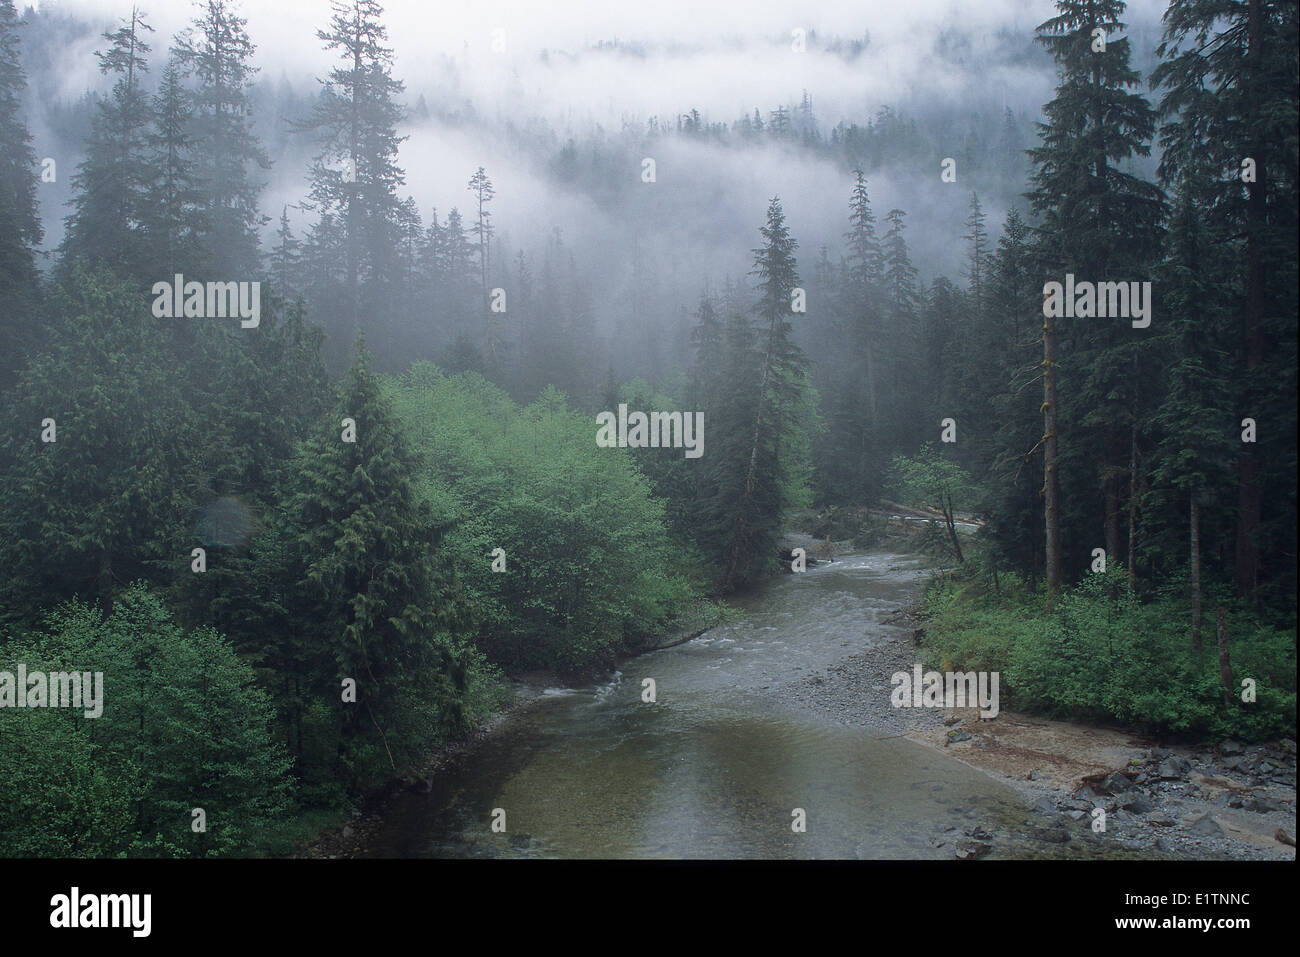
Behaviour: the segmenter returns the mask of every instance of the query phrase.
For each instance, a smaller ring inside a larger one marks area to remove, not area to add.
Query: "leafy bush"
[[[570,410],[561,394],[550,388],[533,404],[520,409],[503,392],[473,372],[447,376],[430,364],[420,363],[391,388],[398,413],[425,467],[417,486],[439,516],[456,523],[445,540],[469,600],[480,621],[479,642],[492,660],[515,667],[554,667],[577,670],[604,663],[629,646],[636,635],[655,629],[691,602],[693,590],[669,535],[664,503],[652,496],[648,482],[625,449],[597,447],[593,417]],[[492,572],[493,551],[504,549],[506,572]]]
[[[10,855],[53,857],[248,855],[257,853],[270,830],[292,807],[290,759],[272,733],[274,714],[269,697],[256,685],[252,669],[238,658],[225,638],[207,627],[186,632],[173,622],[162,602],[141,583],[127,589],[108,615],[80,600],[66,603],[48,615],[44,630],[7,643],[0,652],[0,671],[13,672],[20,661],[32,670],[102,672],[102,715],[88,719],[83,708],[0,708],[0,848]],[[206,831],[192,830],[194,808],[205,811]]]
[[[932,621],[926,635],[930,656],[945,667],[1002,672],[1001,687],[1007,706],[1064,718],[1116,722],[1154,730],[1212,738],[1235,736],[1254,740],[1293,732],[1295,724],[1295,634],[1259,625],[1236,606],[1228,612],[1229,655],[1236,678],[1252,677],[1257,683],[1257,702],[1241,703],[1239,692],[1226,703],[1220,685],[1212,615],[1203,627],[1204,651],[1197,657],[1192,647],[1188,603],[1169,596],[1144,604],[1127,596],[1122,569],[1113,566],[1105,573],[1087,575],[1078,585],[1062,594],[1055,613],[1047,614],[1041,595],[1025,597],[1017,581],[999,597],[958,577],[931,587],[926,602]]]

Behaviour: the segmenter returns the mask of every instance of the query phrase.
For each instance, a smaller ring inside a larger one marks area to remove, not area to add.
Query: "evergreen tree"
[[[42,326],[34,322],[38,291],[34,252],[43,237],[36,196],[37,183],[36,158],[31,145],[31,137],[21,113],[22,100],[27,81],[22,68],[18,34],[19,22],[12,0],[0,0],[0,299],[5,305],[0,321],[0,394],[8,389],[24,358],[38,343],[37,332]]]
[[[421,758],[439,737],[462,728],[461,696],[466,686],[466,652],[461,639],[467,620],[453,578],[437,551],[444,532],[412,484],[418,467],[377,377],[368,370],[368,355],[362,349],[348,374],[335,415],[306,442],[295,469],[295,482],[285,505],[290,524],[285,550],[292,568],[291,631],[284,638],[304,648],[315,644],[321,657],[310,671],[300,661],[293,670],[322,702],[329,702],[336,721],[335,772],[356,787]],[[341,681],[350,678],[356,682],[356,703],[341,702]],[[355,422],[355,442],[342,441],[340,421],[345,417]]]
[[[65,280],[77,265],[108,265],[121,275],[146,280],[156,268],[148,262],[146,230],[150,217],[148,193],[152,184],[147,143],[153,116],[150,100],[142,85],[150,47],[143,37],[152,30],[136,7],[120,29],[102,34],[109,43],[107,52],[95,51],[101,73],[116,77],[109,100],[100,104],[87,147],[87,154],[72,182],[76,193],[61,249]]]
[[[177,36],[172,53],[178,67],[195,80],[192,140],[196,174],[204,203],[202,225],[202,264],[209,274],[226,282],[256,274],[259,263],[259,229],[266,221],[256,206],[263,184],[255,180],[252,167],[269,168],[269,161],[252,128],[251,82],[258,69],[250,64],[256,48],[246,31],[247,19],[237,14],[235,0],[196,0],[197,14],[191,26]]]
[[[23,372],[0,434],[0,524],[0,562],[11,571],[0,584],[0,606],[11,619],[30,619],[39,604],[79,595],[109,603],[121,587],[138,578],[164,579],[189,565],[193,536],[188,527],[201,489],[193,464],[201,459],[197,420],[185,397],[189,384],[162,350],[164,333],[133,285],[102,273],[78,274],[57,299],[61,321],[55,326],[49,347]]]
[[[1296,68],[1300,6],[1292,0],[1172,0],[1165,16],[1165,32],[1157,53],[1166,58],[1152,75],[1152,84],[1163,89],[1160,176],[1166,184],[1194,183],[1197,205],[1235,263],[1238,331],[1231,382],[1239,415],[1273,423],[1255,443],[1241,443],[1239,450],[1235,577],[1238,594],[1255,601],[1262,584],[1277,582],[1278,594],[1295,596],[1295,562],[1289,558],[1262,570],[1261,547],[1265,541],[1273,555],[1295,555],[1295,466],[1297,294],[1295,243],[1297,208]]]
[[[1156,256],[1163,205],[1161,190],[1116,165],[1134,156],[1148,156],[1155,123],[1155,112],[1135,88],[1140,77],[1129,65],[1130,47],[1119,18],[1126,5],[1118,0],[1057,0],[1058,15],[1037,27],[1038,38],[1057,62],[1060,80],[1053,99],[1043,109],[1048,122],[1038,125],[1041,144],[1029,152],[1035,168],[1029,199],[1043,218],[1038,231],[1039,251],[1046,273],[1063,281],[1067,270],[1087,282],[1140,280]],[[1113,318],[1076,320],[1066,326],[1055,318],[1044,325],[1045,415],[1047,574],[1049,591],[1060,587],[1066,557],[1073,569],[1085,566],[1100,511],[1108,557],[1122,554],[1121,518],[1138,415],[1133,360],[1140,332]],[[1069,525],[1070,556],[1058,554],[1062,521]],[[1072,424],[1062,460],[1059,428]],[[1062,502],[1071,502],[1071,514],[1061,515]],[[1057,484],[1069,479],[1069,486],[1060,492]]]
[[[270,271],[277,293],[286,300],[294,298],[300,291],[298,284],[298,277],[302,259],[299,242],[293,235],[288,217],[286,204],[282,209],[274,247],[270,259]]]
[[[384,8],[375,0],[334,0],[328,29],[316,33],[326,50],[336,51],[340,61],[325,78],[309,124],[321,148],[310,169],[310,197],[325,222],[327,218],[342,234],[334,241],[342,252],[342,275],[316,290],[312,298],[315,313],[330,331],[341,335],[340,347],[348,350],[359,331],[363,302],[366,313],[392,316],[400,240],[400,204],[396,190],[406,179],[396,160],[402,138],[395,131],[405,114],[399,100],[405,86],[392,76],[392,53],[381,18]]]
[[[204,200],[197,177],[192,136],[193,108],[190,94],[183,85],[181,71],[174,59],[168,62],[161,76],[158,90],[153,99],[154,127],[148,139],[151,150],[149,168],[154,171],[148,225],[150,248],[150,267],[154,273],[170,277],[177,273],[192,275],[200,266],[200,238],[206,230],[203,214]]]
[[[770,200],[765,224],[760,230],[766,245],[756,249],[753,274],[758,280],[758,299],[754,313],[761,332],[757,387],[749,404],[750,410],[746,462],[736,487],[722,489],[729,529],[722,582],[725,590],[750,583],[773,563],[787,491],[791,451],[795,438],[797,405],[807,380],[804,356],[792,340],[791,308],[792,292],[799,284],[794,253],[798,244],[789,233],[779,198]]]
[[[489,301],[488,274],[491,238],[494,232],[488,207],[494,196],[494,188],[484,169],[481,165],[469,181],[467,188],[475,196],[476,220],[473,229],[477,239],[483,312],[485,319],[485,333],[486,351],[489,362],[496,363],[499,359],[501,333],[500,324],[496,317],[490,310]]]
[[[1229,487],[1234,425],[1228,384],[1230,312],[1226,294],[1230,288],[1225,262],[1213,253],[1200,214],[1189,192],[1183,192],[1170,231],[1170,257],[1161,267],[1162,300],[1170,314],[1161,331],[1159,348],[1166,358],[1162,399],[1153,423],[1155,433],[1163,437],[1152,455],[1151,479],[1153,488],[1144,505],[1162,519],[1164,528],[1179,529],[1178,513],[1186,514],[1187,535],[1166,535],[1184,548],[1168,548],[1168,567],[1179,567],[1184,553],[1187,558],[1191,604],[1191,641],[1197,654],[1202,648],[1203,563],[1201,541],[1206,529],[1201,518],[1205,507],[1216,505],[1215,491]],[[1216,530],[1227,535],[1227,524],[1215,521]],[[1157,547],[1163,544],[1158,537],[1152,544]]]

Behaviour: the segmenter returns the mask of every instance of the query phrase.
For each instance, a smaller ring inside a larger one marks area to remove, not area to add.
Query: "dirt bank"
[[[1121,847],[1157,858],[1294,860],[1296,825],[1296,781],[1295,740],[1287,739],[1251,746],[1232,741],[1201,745],[1170,745],[1133,731],[1054,720],[1002,710],[993,720],[980,719],[977,709],[895,709],[887,705],[893,673],[910,671],[919,654],[912,637],[921,625],[916,606],[888,620],[887,635],[879,644],[781,689],[789,704],[879,736],[901,736],[938,750],[1017,788],[1031,808],[1049,817],[1052,831],[1062,830],[1077,842],[1118,842]],[[1105,832],[1093,830],[1095,808],[1105,811]]]

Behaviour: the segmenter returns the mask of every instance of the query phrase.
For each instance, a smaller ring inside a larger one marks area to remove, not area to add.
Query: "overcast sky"
[[[640,124],[654,114],[668,121],[693,106],[717,123],[796,102],[809,89],[823,130],[842,118],[861,123],[886,104],[905,111],[914,103],[1018,109],[1034,115],[1051,94],[1056,79],[1045,55],[1029,66],[1008,64],[1006,42],[1023,46],[1055,6],[1046,0],[615,0],[486,0],[467,4],[426,0],[390,0],[384,18],[409,103],[422,93],[432,103],[471,103],[485,122],[471,126],[410,125],[399,159],[422,214],[467,205],[466,180],[478,165],[486,166],[497,188],[496,223],[513,244],[535,250],[556,225],[572,248],[597,266],[603,256],[627,260],[627,210],[611,218],[584,195],[559,193],[538,174],[536,159],[504,148],[499,124],[541,116],[563,134],[584,138],[597,122],[615,133],[624,119]],[[851,180],[830,162],[774,149],[744,154],[688,142],[665,141],[660,151],[658,197],[708,214],[679,226],[658,251],[642,248],[663,274],[742,273],[768,198],[780,194],[809,268],[819,243],[838,244]],[[936,193],[937,168],[876,170],[870,186],[878,217],[893,206],[908,210],[913,257],[926,278],[958,268],[968,192],[963,188]],[[237,7],[247,19],[262,79],[276,84],[283,77],[306,93],[335,62],[314,34],[329,22],[328,0],[243,0]],[[95,35],[64,53],[61,94],[69,99],[105,85],[92,54],[104,42]],[[153,39],[155,71],[173,35],[193,19],[189,0],[139,0],[157,32]],[[305,160],[279,163],[270,174],[262,207],[273,215],[303,198]],[[131,11],[125,0],[57,0],[60,7],[108,27]],[[1164,0],[1139,0],[1128,7],[1126,21],[1155,35]],[[822,49],[832,41],[866,41],[865,53],[854,60]],[[986,201],[995,236],[1006,209]],[[792,50],[794,30],[807,31],[807,53]],[[492,50],[496,30],[505,43],[504,53]],[[52,221],[48,242],[56,242],[62,230]],[[615,40],[624,48],[596,47]]]
[[[1032,78],[1002,68],[995,33],[1005,27],[1024,37],[1054,10],[1045,0],[666,0],[623,2],[604,0],[491,0],[470,3],[393,0],[385,5],[385,19],[396,58],[396,73],[414,93],[446,85],[448,62],[458,65],[463,94],[482,108],[515,109],[524,101],[529,112],[611,122],[624,115],[672,114],[688,101],[728,121],[743,111],[780,101],[806,88],[817,91],[818,113],[829,118],[860,113],[864,104],[898,103],[919,92],[956,93],[976,82],[991,94],[1018,99]],[[314,34],[329,18],[328,0],[274,0],[240,4],[267,78],[278,79],[282,71],[296,84],[320,75],[332,62]],[[790,47],[796,28],[825,39],[869,40],[869,55],[851,63],[832,55],[796,55]],[[155,49],[191,19],[192,5],[184,0],[141,2],[159,36]],[[58,0],[60,6],[106,22],[129,14],[130,4],[119,0]],[[969,46],[970,65],[964,71],[936,56],[933,43],[942,30],[961,34]],[[1132,2],[1126,18],[1133,24],[1155,24],[1164,8],[1162,0]],[[644,45],[645,57],[590,50],[595,44],[613,41]],[[92,75],[73,65],[66,74],[74,96]],[[506,46],[503,54],[492,50],[496,30]],[[86,62],[80,51],[69,51],[77,64]]]

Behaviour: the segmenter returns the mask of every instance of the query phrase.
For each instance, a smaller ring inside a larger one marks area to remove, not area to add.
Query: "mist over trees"
[[[433,745],[467,731],[501,704],[501,675],[530,667],[589,673],[645,646],[670,623],[780,572],[780,540],[800,510],[831,530],[855,510],[924,507],[943,520],[937,560],[960,566],[997,601],[1079,622],[1095,600],[1168,625],[1159,646],[1189,674],[1210,673],[1202,642],[1207,608],[1230,607],[1238,654],[1281,657],[1262,719],[1231,712],[1213,678],[1153,721],[1267,734],[1293,715],[1296,584],[1297,4],[1286,0],[1171,0],[1160,37],[1127,35],[1119,0],[1060,0],[1034,34],[1009,38],[1009,57],[1056,77],[1041,113],[1004,107],[960,111],[921,102],[851,117],[820,117],[816,88],[722,119],[684,102],[677,116],[626,120],[619,131],[519,114],[501,124],[501,144],[438,185],[455,204],[420,206],[425,173],[404,159],[404,143],[474,118],[406,88],[378,0],[335,0],[310,29],[332,64],[312,90],[273,80],[276,55],[233,0],[198,0],[188,27],[166,38],[133,6],[109,27],[0,0],[0,625],[0,669],[26,658],[81,667],[104,660],[110,698],[134,702],[104,725],[51,711],[31,726],[0,710],[0,733],[40,755],[42,775],[3,778],[22,802],[0,798],[0,849],[23,854],[257,854],[284,850],[283,822],[305,808],[338,808],[392,777],[413,773]],[[158,780],[177,728],[216,741],[233,728],[212,769],[166,766],[230,798],[228,828],[210,840],[193,837],[173,782]],[[703,456],[655,446],[598,447],[593,414],[621,409],[703,417]],[[1049,316],[1045,283],[1090,282],[1151,288],[1149,326],[1094,312]],[[576,242],[560,225],[511,219],[511,188],[525,164],[560,208],[586,211],[595,225]],[[55,48],[96,32],[99,86],[74,101],[51,99]],[[44,815],[65,780],[95,815],[131,822],[89,844],[65,818]],[[1052,697],[1036,683],[1046,631],[1023,638],[1025,701]],[[168,697],[144,706],[148,647],[169,656]],[[227,310],[216,285],[260,284],[256,317]],[[818,172],[834,189],[766,188],[785,164]],[[819,55],[867,59],[847,40],[819,37]],[[974,547],[958,540],[959,516],[981,523]],[[732,222],[754,179],[764,197]],[[898,208],[902,181],[920,209]]]

